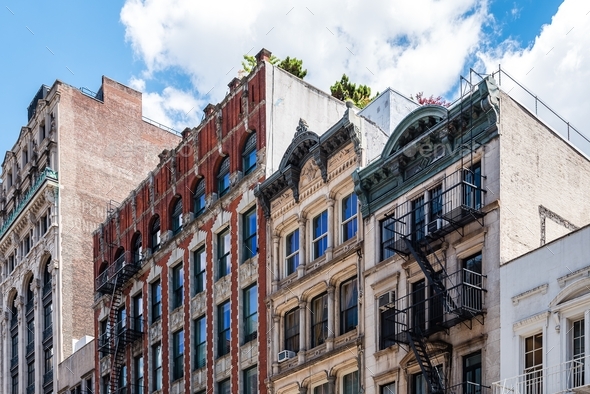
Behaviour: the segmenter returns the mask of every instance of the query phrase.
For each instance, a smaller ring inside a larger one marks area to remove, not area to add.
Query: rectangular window
[[[257,254],[257,233],[256,206],[243,215],[243,262],[253,257]]]
[[[144,373],[143,356],[141,355],[134,359],[135,379],[135,387],[134,394],[143,394],[144,378]]]
[[[9,269],[8,273],[12,273],[14,271],[15,265],[15,258],[14,254],[11,254],[8,259],[8,265]]]
[[[218,306],[218,357],[228,354],[230,351],[230,302],[228,301]]]
[[[134,316],[132,323],[133,325],[133,329],[142,333],[144,328],[143,309],[143,299],[141,294],[138,295],[133,297],[132,301]]]
[[[230,379],[226,379],[218,383],[218,394],[231,394],[230,389],[231,386]]]
[[[18,331],[13,330],[12,334],[11,335],[11,357],[14,363],[18,361],[19,351],[18,346],[19,348],[19,342]]]
[[[463,394],[480,394],[482,391],[481,387],[482,377],[481,352],[479,351],[463,357],[463,381],[464,383]]]
[[[85,381],[85,394],[93,394],[94,388],[93,384],[92,383],[92,378],[87,378]],[[143,394],[143,391],[142,393],[139,394]]]
[[[245,343],[254,340],[257,336],[257,325],[258,321],[257,308],[258,303],[257,296],[257,285],[254,285],[244,290],[244,322],[245,332],[244,341]]]
[[[127,390],[122,390],[127,387],[127,367],[124,363],[120,368],[119,370],[119,374],[118,383],[119,392],[125,393],[126,391]]]
[[[311,332],[312,330],[311,346],[312,348],[317,346],[323,344],[328,337],[328,297],[327,293],[325,293],[317,297],[312,300],[311,309],[312,315],[311,324],[312,322]]]
[[[543,393],[543,373],[542,369],[543,359],[543,337],[541,333],[535,335],[525,338],[525,352],[524,356],[525,360],[525,367],[524,371],[525,377],[525,389],[526,393]]]
[[[395,382],[394,382],[381,386],[380,390],[380,394],[394,394],[396,393],[395,388]]]
[[[296,309],[290,311],[285,314],[285,319],[284,323],[285,331],[285,350],[289,350],[295,352],[295,353],[299,352],[300,339],[300,328],[299,323],[300,311],[297,307]]]
[[[412,303],[411,318],[412,319],[411,324],[412,328],[424,332],[426,328],[426,289],[425,280],[423,279],[412,284],[412,288],[411,301]]]
[[[412,222],[412,241],[416,242],[424,239],[425,235],[425,221],[426,223],[425,211],[424,196],[420,196],[412,201],[411,224]]]
[[[395,309],[393,304],[395,297],[395,293],[391,292],[380,297],[379,302],[379,330],[380,328],[379,337],[379,349],[382,350],[394,345],[395,343],[395,316],[396,318]]]
[[[162,389],[162,350],[161,343],[157,343],[152,347],[153,363],[153,391]]]
[[[381,251],[380,260],[382,261],[391,257],[394,256],[395,252],[392,248],[392,244],[395,240],[395,235],[394,231],[395,221],[391,218],[387,218],[380,221],[381,241]]]
[[[195,295],[205,291],[206,281],[206,259],[205,248],[203,247],[194,252],[193,256],[194,260],[195,284]]]
[[[27,345],[30,345],[34,343],[35,332],[34,325],[34,319],[29,319],[31,320],[27,320]]]
[[[288,235],[287,236],[285,241],[286,257],[286,272],[287,276],[294,273],[299,265],[299,228]]]
[[[474,163],[469,169],[463,169],[464,178],[463,191],[463,202],[466,207],[477,210],[482,207],[482,184],[481,163]]]
[[[355,193],[353,193],[343,199],[342,204],[342,222],[343,242],[348,240],[356,236],[357,231],[358,227],[357,218],[357,212],[358,208],[357,197]]]
[[[172,309],[178,308],[183,305],[184,297],[184,287],[183,289],[184,279],[183,266],[184,265],[180,264],[172,268]]]
[[[572,385],[574,387],[579,387],[585,385],[585,322],[583,318],[572,322],[571,333],[571,347],[573,380]]]
[[[176,380],[182,378],[184,374],[184,332],[185,331],[181,330],[173,334],[173,380]]]
[[[53,371],[53,348],[52,346],[50,347],[45,349],[44,352],[44,373],[46,374],[52,371]]]
[[[127,327],[127,316],[125,307],[121,307],[117,312],[117,314],[116,335],[120,335]]]
[[[19,378],[18,374],[14,375],[13,374],[11,381],[11,394],[19,394],[19,387],[18,382],[19,384]]]
[[[343,394],[358,394],[359,392],[359,386],[358,371],[355,371],[351,373],[343,376]]]
[[[258,377],[257,372],[257,367],[255,366],[244,371],[244,394],[257,394],[258,383],[257,380]]]
[[[327,235],[328,227],[328,214],[326,210],[321,213],[313,219],[313,258],[315,259],[320,257],[324,255],[328,246],[328,239]]]
[[[322,384],[322,385],[314,387],[313,394],[329,394],[329,384],[327,383]]]
[[[34,390],[35,376],[35,366],[34,359],[33,361],[27,364],[27,388],[32,390],[33,392]]]
[[[110,340],[110,330],[107,317],[104,320],[100,321],[99,340],[98,346],[100,348],[108,345]],[[109,354],[108,352],[103,350],[100,354],[100,358],[105,357]]]
[[[151,322],[153,323],[159,320],[161,316],[162,312],[162,303],[161,296],[162,298],[160,280],[158,280],[151,284],[152,315]]]
[[[110,375],[106,375],[101,378],[101,393],[104,394],[109,394],[111,390],[110,389]]]
[[[440,185],[430,190],[429,191],[429,206],[430,222],[431,222],[442,216],[443,207],[442,192],[442,185]]]
[[[49,303],[44,306],[44,330],[49,330],[52,326],[52,313],[53,309],[52,307],[52,303]]]
[[[206,364],[206,317],[201,317],[195,321],[195,369],[203,368]]]
[[[230,273],[231,267],[230,253],[231,247],[229,228],[218,235],[218,274],[218,279],[222,278]]]
[[[463,307],[469,310],[478,312],[482,310],[483,306],[482,260],[482,254],[480,252],[462,260],[463,267]]]
[[[412,394],[426,394],[428,393],[427,384],[426,380],[422,373],[416,373],[418,374],[413,374],[411,377],[411,383]]]
[[[357,310],[358,292],[357,279],[356,277],[343,283],[340,288],[340,333],[341,335],[355,329],[358,323],[358,314]]]

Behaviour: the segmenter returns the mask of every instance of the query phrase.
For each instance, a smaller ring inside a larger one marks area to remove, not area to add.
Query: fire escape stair
[[[417,330],[411,330],[408,334],[409,344],[414,354],[430,390],[430,394],[445,394],[444,386],[438,370],[432,365],[427,351],[426,342],[426,338]]]

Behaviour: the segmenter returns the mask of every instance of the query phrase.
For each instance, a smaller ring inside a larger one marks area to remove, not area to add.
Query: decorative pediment
[[[279,167],[280,171],[290,165],[300,167],[312,147],[319,143],[320,137],[312,131],[308,131],[308,126],[304,119],[300,119],[297,130],[291,143],[285,153]]]

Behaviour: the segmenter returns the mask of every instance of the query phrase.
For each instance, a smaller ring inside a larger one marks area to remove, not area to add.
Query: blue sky
[[[345,71],[356,81],[368,84],[378,91],[390,85],[408,95],[420,91],[430,94],[451,96],[460,74],[470,67],[483,67],[503,59],[514,62],[525,60],[544,24],[550,24],[562,1],[549,0],[538,1],[528,0],[514,1],[452,0],[445,12],[433,12],[432,18],[424,17],[424,29],[414,27],[422,24],[420,11],[393,1],[391,25],[396,25],[395,15],[405,13],[418,19],[408,27],[392,28],[378,6],[362,9],[367,26],[358,31],[347,22],[356,5],[332,7],[315,5],[303,8],[300,2],[276,6],[262,0],[251,1],[249,9],[240,9],[242,3],[222,0],[216,5],[195,8],[194,2],[187,0],[176,1],[179,10],[169,10],[163,1],[144,2],[137,0],[100,2],[78,1],[40,2],[4,0],[0,15],[0,70],[4,78],[0,88],[0,151],[11,149],[22,126],[26,124],[26,108],[42,83],[51,85],[57,78],[74,86],[98,90],[102,74],[144,91],[144,115],[177,128],[195,125],[200,118],[200,111],[208,102],[223,99],[225,87],[240,67],[241,55],[251,49],[254,55],[263,45],[281,58],[289,55],[303,58],[309,72],[307,80],[325,91]],[[422,61],[429,54],[457,59],[433,69]],[[404,71],[404,64],[409,64],[416,72],[404,79],[396,76]],[[370,43],[395,43],[380,57],[381,48]],[[430,42],[432,32],[440,32],[441,42]],[[228,29],[212,15],[220,15],[232,28]],[[450,29],[455,36],[445,41],[444,34]],[[421,0],[436,7],[441,5],[434,0]],[[352,57],[343,47],[352,47],[356,57]],[[178,115],[191,110],[190,116]],[[203,96],[213,86],[210,96]],[[480,53],[488,54],[484,62]],[[236,11],[223,13],[224,8]]]

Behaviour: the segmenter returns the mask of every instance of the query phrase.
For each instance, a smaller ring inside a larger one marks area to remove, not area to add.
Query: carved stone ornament
[[[55,201],[55,193],[53,189],[54,188],[47,188],[46,190],[45,188],[44,196],[46,200],[52,203],[56,202]]]
[[[295,137],[308,131],[308,124],[304,119],[300,118],[296,131]]]

